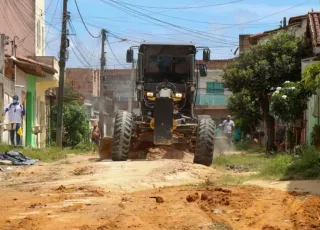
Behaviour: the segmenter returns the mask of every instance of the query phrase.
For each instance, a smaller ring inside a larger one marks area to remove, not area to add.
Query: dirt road
[[[31,230],[35,229],[74,230],[133,229],[213,229],[221,230],[236,229],[261,229],[265,230],[286,229],[320,229],[320,197],[306,194],[289,193],[268,188],[250,187],[242,187],[220,188],[213,186],[211,182],[218,178],[222,173],[212,168],[191,164],[192,156],[186,154],[179,160],[158,159],[162,156],[154,156],[155,161],[101,162],[97,162],[97,156],[93,155],[71,156],[64,160],[50,164],[40,163],[36,166],[13,168],[3,167],[7,173],[2,172],[0,178],[0,194],[2,199],[0,203],[0,230]]]

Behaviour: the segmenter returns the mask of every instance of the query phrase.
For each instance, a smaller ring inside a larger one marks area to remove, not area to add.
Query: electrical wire
[[[8,17],[6,13],[6,9],[1,7],[5,7],[1,4],[0,5],[0,10],[8,26],[10,31],[14,34],[16,34],[13,27],[12,26]]]
[[[97,38],[101,37],[101,33],[99,36],[94,36],[89,30],[86,25],[82,16],[79,8],[77,2],[77,0],[74,0],[74,1],[76,5],[76,7],[80,17],[81,17],[82,22],[85,28],[91,37],[96,38]]]
[[[19,0],[17,1],[19,1],[21,5],[25,6],[25,10],[27,8],[32,11],[34,15],[35,14],[41,18],[39,19],[42,19],[45,23],[46,21],[47,25],[52,27],[58,31],[59,32],[60,32],[62,31],[55,26],[51,24],[43,18],[43,16],[38,14],[37,12],[34,12],[34,10],[29,4],[25,4],[25,1]]]
[[[253,22],[259,21],[269,17],[272,16],[285,12],[298,7],[301,6],[310,1],[311,0],[306,0],[308,1],[305,1],[301,3],[288,8],[271,14],[267,15],[257,19],[248,21],[244,23],[240,23],[230,26],[219,28],[215,29],[215,31],[225,29],[231,28],[239,25],[243,25]]]
[[[212,37],[207,35],[209,34],[205,34],[201,31],[194,30],[167,22],[147,15],[139,11],[133,9],[129,7],[124,6],[120,3],[116,1],[112,0],[108,0],[112,2],[113,3],[109,3],[103,0],[99,0],[117,9],[125,12],[136,17],[141,18],[146,21],[146,19],[141,17],[146,17],[158,22],[162,23],[164,24],[160,24],[154,23],[162,27],[178,32],[202,39],[204,39],[218,43],[225,44],[231,44],[231,43],[221,39]],[[181,31],[171,28],[171,27],[178,28],[179,29],[183,30],[190,33],[182,33]],[[164,25],[167,25],[172,26],[170,27]],[[140,15],[142,16],[137,16]]]
[[[57,0],[57,1],[54,11],[53,15],[51,19],[50,23],[51,25],[54,19],[54,15],[55,17],[56,13],[60,0]],[[46,34],[46,39],[48,35],[51,28],[50,25],[49,27]],[[46,44],[44,48],[46,48],[47,43],[48,44],[46,40],[45,43]]]
[[[54,0],[50,0],[50,1],[45,10],[46,14],[47,12],[51,6],[53,1]]]
[[[123,4],[135,7],[147,8],[158,9],[167,9],[171,10],[184,9],[190,9],[201,8],[205,8],[219,6],[231,4],[243,1],[244,0],[234,0],[236,1],[227,2],[218,4],[214,4],[202,6],[186,7],[161,7],[149,6],[137,5],[124,2],[120,1],[118,1],[123,3]]]
[[[125,68],[123,64],[119,61],[114,52],[110,44],[109,43],[108,39],[106,39],[108,45],[110,50],[113,55],[113,56],[119,65],[123,67],[124,68]]]
[[[75,49],[77,50],[79,54],[82,58],[81,64],[82,63],[84,62],[88,67],[90,66],[90,62],[87,60],[85,56],[88,56],[83,54],[86,53],[82,51],[80,47],[78,43],[74,38],[75,37],[71,36],[71,40],[73,44]],[[76,53],[72,46],[71,47],[70,45],[71,49],[76,56],[78,60],[80,60],[79,56]],[[69,23],[71,29],[72,29],[75,34],[75,31],[72,25],[71,24],[70,20]]]

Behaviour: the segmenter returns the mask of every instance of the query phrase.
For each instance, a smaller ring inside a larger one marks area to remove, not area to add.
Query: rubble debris
[[[152,198],[156,199],[156,202],[159,203],[164,203],[164,199],[162,197],[158,196],[152,196],[154,197],[150,197],[148,198]]]
[[[206,193],[202,193],[201,196],[201,200],[208,200],[209,199],[209,195]]]
[[[193,193],[195,194],[189,195],[187,196],[186,199],[188,202],[193,202],[197,200],[198,198],[199,200],[199,194],[197,193]]]

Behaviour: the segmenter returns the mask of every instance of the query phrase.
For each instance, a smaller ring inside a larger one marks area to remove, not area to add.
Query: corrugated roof
[[[310,29],[312,42],[313,46],[320,46],[320,23],[319,21],[320,17],[320,13],[318,12],[310,12],[308,13],[309,27]]]
[[[251,34],[250,39],[257,39],[261,37],[269,35],[271,33],[275,33],[282,30],[286,30],[292,27],[299,26],[301,25],[301,22],[297,22],[295,23],[289,24],[288,26],[275,29],[266,31],[252,35]]]
[[[18,56],[14,58],[11,56],[7,54],[5,55],[7,59],[12,61],[20,68],[25,72],[37,76],[44,77],[48,74],[54,74],[59,72],[54,68],[54,67],[41,62],[36,61],[28,58]]]
[[[305,15],[294,16],[296,17],[290,17],[289,21],[287,22],[290,24],[300,21],[306,18],[307,18],[308,14],[303,14]]]

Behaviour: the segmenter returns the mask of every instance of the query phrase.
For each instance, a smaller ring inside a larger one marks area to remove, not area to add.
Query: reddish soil
[[[95,162],[91,156],[76,156],[69,158],[67,163],[41,164],[29,167],[15,168],[11,174],[0,178],[0,194],[2,199],[0,205],[0,230],[94,230],[117,229],[143,229],[147,230],[178,229],[185,230],[189,229],[228,230],[232,229],[243,230],[320,230],[320,196],[312,195],[307,193],[289,192],[267,188],[244,186],[223,188],[211,186],[206,188],[203,183],[209,176],[212,180],[220,174],[215,169],[194,165],[185,161],[169,160],[122,162]],[[181,184],[191,184],[189,187]]]

